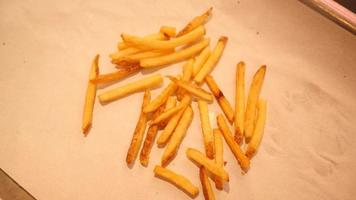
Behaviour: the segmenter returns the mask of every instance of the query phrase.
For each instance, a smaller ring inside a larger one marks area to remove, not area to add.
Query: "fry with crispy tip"
[[[217,116],[217,122],[220,130],[225,139],[225,140],[233,154],[237,160],[242,170],[246,173],[248,170],[250,165],[250,161],[249,160],[239,146],[234,140],[233,136],[222,114],[221,114]]]
[[[126,158],[126,161],[128,165],[132,164],[136,159],[138,153],[140,149],[141,145],[144,135],[146,127],[147,118],[147,114],[143,112],[143,108],[149,103],[151,96],[150,91],[148,90],[146,90],[144,94],[143,101],[141,108],[141,113],[134,132],[129,149],[128,150]]]
[[[99,95],[99,99],[101,103],[108,103],[112,101],[116,100],[124,96],[137,92],[145,90],[151,88],[156,87],[162,84],[163,80],[162,76],[158,74],[157,74],[129,83],[125,85],[108,91],[103,93],[104,94]]]
[[[188,148],[186,151],[186,154],[189,159],[204,167],[207,170],[214,175],[219,177],[223,180],[228,182],[229,180],[229,176],[227,172],[221,167],[216,164],[213,160],[211,160],[205,156],[204,155],[204,154],[197,150],[192,148]]]
[[[224,113],[230,124],[232,124],[234,120],[234,110],[233,110],[231,105],[226,98],[223,93],[218,86],[216,82],[212,76],[208,75],[205,79],[208,85],[208,86],[216,99],[219,105]]]
[[[203,25],[208,19],[211,16],[213,8],[211,6],[208,10],[201,15],[194,18],[177,34],[177,37],[181,36],[188,33],[193,30],[197,27]]]
[[[160,32],[159,33],[155,33],[147,35],[143,37],[144,39],[157,40],[164,40],[168,39],[166,35],[164,33]],[[124,42],[119,42],[118,45],[118,50],[122,50],[127,48],[131,46],[130,45]]]
[[[200,167],[200,171],[199,176],[200,174],[200,179],[202,186],[204,196],[205,200],[215,200],[215,196],[212,189],[207,173],[205,168],[204,167]]]
[[[165,167],[166,166],[171,162],[177,153],[180,145],[186,134],[187,130],[191,123],[193,118],[193,111],[191,107],[190,106],[185,109],[185,110],[177,126],[172,134],[170,139],[164,152],[161,161],[161,165]]]
[[[263,136],[265,123],[266,119],[266,115],[267,105],[266,101],[262,99],[260,99],[258,103],[258,110],[257,119],[254,131],[252,138],[249,143],[247,147],[246,154],[247,157],[251,159],[255,154],[257,151],[259,147]]]
[[[223,168],[224,167],[223,152],[223,142],[222,135],[219,129],[215,129],[213,130],[214,138],[215,156],[215,163],[219,166]],[[217,189],[222,190],[224,184],[222,179],[218,177],[214,177],[215,185]]]
[[[204,147],[205,145],[206,154],[208,158],[213,159],[214,157],[214,142],[213,131],[211,127],[210,122],[207,102],[202,100],[198,100],[198,105],[200,117],[202,133],[203,133]]]
[[[94,106],[97,87],[97,86],[90,81],[88,81],[88,82],[85,99],[82,121],[82,131],[84,135],[87,135],[92,123],[93,110]],[[99,59],[99,55],[96,55],[93,61],[92,60],[92,64],[89,75],[89,80],[97,78],[99,74],[99,68],[98,63]]]
[[[138,65],[134,65],[127,67],[123,67],[118,70],[118,71],[111,73],[106,74],[102,74],[90,80],[92,83],[97,84],[105,84],[110,83],[115,81],[120,80],[126,77],[139,71],[140,70],[140,66]]]
[[[144,108],[144,112],[148,113],[153,111],[157,109],[159,107],[165,103],[166,103],[167,99],[176,91],[177,87],[177,86],[175,83],[171,82],[161,93]]]
[[[200,54],[195,58],[195,61],[193,65],[193,76],[197,76],[196,75],[207,60],[209,57],[211,53],[210,46],[208,46],[203,50],[202,50]]]
[[[167,26],[161,26],[160,31],[162,33],[167,37],[170,38],[175,36],[176,34],[176,29],[175,27]]]
[[[188,194],[190,196],[193,198],[197,196],[199,194],[199,190],[198,187],[194,186],[187,178],[182,175],[176,173],[166,168],[164,168],[160,166],[156,166],[154,169],[154,174],[158,177],[166,181],[171,183]]]
[[[248,96],[246,107],[245,116],[244,127],[245,139],[248,144],[253,135],[254,125],[256,117],[256,110],[260,93],[261,91],[264,80],[266,69],[266,65],[262,65],[255,74],[253,78]]]
[[[242,144],[242,143],[244,136],[244,125],[245,105],[245,63],[240,61],[237,65],[236,72],[236,86],[235,107],[235,123],[234,121],[235,134],[234,138],[235,140],[238,144]]]
[[[200,84],[201,83],[202,83],[207,75],[211,73],[215,67],[221,56],[225,48],[228,38],[224,36],[220,36],[219,40],[213,51],[207,60],[201,68],[194,78],[194,81]]]
[[[183,75],[181,80],[184,81],[189,82],[192,76],[192,67],[194,63],[194,58],[193,60],[192,58],[188,60],[183,66]],[[184,94],[184,90],[180,88],[179,88],[176,95],[177,95],[177,99],[180,100],[183,98]]]

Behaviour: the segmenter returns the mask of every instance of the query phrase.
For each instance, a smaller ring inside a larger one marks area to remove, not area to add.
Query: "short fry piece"
[[[168,169],[160,166],[156,166],[154,169],[154,172],[156,176],[162,179],[171,183],[188,194],[192,197],[194,198],[195,197],[198,195],[199,191],[198,187],[194,186],[187,178]]]
[[[260,93],[261,91],[264,80],[266,69],[266,65],[262,65],[255,74],[253,78],[248,96],[246,107],[245,115],[244,130],[246,142],[249,143],[249,142],[253,135],[255,118],[256,118],[256,110]]]
[[[197,56],[193,65],[193,76],[197,76],[196,75],[207,60],[209,57],[211,53],[210,46],[208,46],[203,50],[202,50],[200,54]]]
[[[211,91],[215,97],[218,102],[219,105],[223,111],[231,125],[232,124],[234,120],[234,110],[233,110],[231,105],[226,98],[223,93],[218,86],[216,82],[212,76],[208,75],[205,79]]]
[[[245,105],[245,63],[240,61],[237,65],[236,74],[236,86],[235,107],[235,120],[234,124],[235,130],[235,138],[234,136],[235,141],[239,144],[241,144],[244,136],[244,125]]]
[[[258,105],[258,115],[254,131],[252,138],[249,143],[247,148],[246,155],[248,157],[251,159],[255,154],[257,151],[259,147],[263,136],[265,123],[266,119],[266,114],[267,104],[265,100],[260,99]]]
[[[172,96],[168,97],[168,98],[166,102],[165,109],[164,111],[166,111],[176,106],[177,101],[176,100],[175,96]],[[165,128],[167,124],[170,119],[166,119],[168,120],[164,120],[159,123],[159,129],[161,129]]]
[[[197,27],[204,24],[211,15],[212,13],[213,8],[211,6],[206,12],[201,15],[194,18],[177,34],[177,37],[181,36],[188,33]]]
[[[175,92],[177,88],[176,84],[171,82],[161,93],[144,108],[144,112],[148,113],[153,111],[155,110],[166,102],[168,98],[169,97]]]
[[[204,196],[205,200],[215,200],[215,196],[212,189],[207,173],[204,167],[200,167],[200,179],[202,186]]]
[[[160,31],[162,33],[168,37],[169,38],[174,37],[176,34],[176,29],[175,27],[167,26],[161,26]]]
[[[186,48],[167,55],[155,57],[153,58],[142,59],[140,62],[140,66],[145,68],[156,67],[174,63],[177,62],[187,59],[195,55],[201,51],[204,48],[209,45],[210,41],[210,39],[205,39],[191,46]]]
[[[162,84],[163,80],[162,76],[158,74],[150,76],[137,81],[129,83],[128,84],[108,91],[98,96],[101,103],[107,103],[118,99],[124,96],[140,91],[151,88],[156,87]]]
[[[233,136],[222,114],[221,114],[217,116],[217,122],[220,130],[225,139],[226,143],[227,143],[238,162],[241,168],[244,172],[247,172],[249,168],[250,162],[238,145],[234,140]]]
[[[201,83],[202,83],[207,75],[211,73],[215,67],[221,56],[223,52],[225,47],[228,40],[228,38],[224,36],[220,36],[219,40],[213,51],[207,60],[201,68],[194,78],[194,81],[200,84]]]
[[[214,140],[213,131],[211,127],[210,122],[207,102],[202,100],[198,100],[198,104],[200,116],[201,126],[202,131],[203,135],[205,148],[206,154],[209,159],[213,159],[214,157]]]
[[[150,91],[148,90],[146,90],[144,94],[143,102],[141,108],[141,113],[134,132],[131,142],[130,146],[127,153],[126,161],[128,165],[132,164],[135,160],[137,156],[137,154],[141,146],[142,141],[144,136],[144,134],[146,127],[147,118],[147,114],[142,111],[144,107],[145,106],[149,103],[150,99]]]
[[[87,87],[85,100],[83,112],[82,125],[82,131],[84,135],[88,135],[87,134],[92,123],[93,110],[95,101],[96,92],[97,88],[95,84],[94,84],[89,81]],[[89,79],[95,79],[99,74],[99,67],[98,65],[99,55],[96,55],[92,63],[92,64],[89,75]]]
[[[90,80],[92,83],[97,84],[106,84],[115,81],[120,80],[140,70],[140,66],[138,65],[133,65],[129,67],[123,67],[119,70],[115,72],[107,74],[103,74],[96,77]]]
[[[219,129],[214,129],[213,132],[214,136],[215,156],[215,163],[219,166],[223,168],[224,167],[223,152],[223,142],[222,135]],[[223,181],[222,179],[218,177],[214,177],[215,185],[217,189],[222,190],[223,188]]]
[[[192,67],[194,63],[194,58],[193,60],[192,58],[188,60],[183,66],[183,75],[181,80],[184,81],[189,82],[192,76]],[[183,98],[184,94],[184,90],[183,90],[180,88],[177,92],[177,99],[180,100]]]
[[[205,156],[204,155],[204,154],[197,150],[192,148],[188,148],[186,151],[186,154],[188,158],[202,166],[211,173],[221,178],[225,181],[229,181],[229,176],[227,172],[221,167],[216,164],[213,160],[211,160]]]
[[[161,161],[161,165],[165,167],[169,164],[176,154],[182,141],[186,134],[186,132],[192,121],[193,117],[193,111],[190,106],[185,109],[185,110],[175,130],[172,135],[163,154]]]
[[[171,76],[167,76],[171,81],[175,82],[178,86],[179,87],[183,89],[193,95],[201,99],[205,100],[209,102],[212,102],[213,100],[213,98],[211,94],[203,89],[198,87],[198,86],[192,84],[181,80],[176,79],[176,78]]]
[[[158,32],[160,33],[155,33],[147,35],[143,37],[144,39],[157,40],[163,40],[168,39],[164,33]],[[125,49],[129,47],[130,47],[130,45],[124,42],[119,42],[118,45],[118,49],[121,50]]]

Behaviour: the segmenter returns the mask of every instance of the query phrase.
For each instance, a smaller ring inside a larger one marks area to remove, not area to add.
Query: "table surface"
[[[211,37],[213,47],[220,35],[229,36],[229,42],[221,59],[213,74],[229,101],[233,104],[235,64],[243,59],[247,65],[246,77],[248,86],[253,74],[261,64],[266,64],[268,68],[262,95],[268,102],[268,116],[264,139],[257,155],[252,161],[249,173],[244,176],[225,143],[224,157],[227,162],[226,168],[230,175],[230,182],[224,191],[214,191],[218,199],[338,199],[351,200],[355,197],[356,173],[356,122],[355,118],[356,78],[356,43],[355,36],[297,1],[287,0],[266,1],[262,0],[184,1],[100,1],[65,0],[61,1],[15,1],[0,1],[0,89],[2,93],[0,100],[0,167],[38,199],[62,200],[67,199],[190,199],[187,195],[165,182],[153,176],[153,166],[159,162],[162,150],[154,146],[149,166],[145,169],[137,161],[132,170],[125,165],[126,152],[137,120],[142,99],[142,92],[104,106],[97,103],[94,110],[94,124],[87,138],[83,137],[80,130],[83,103],[90,64],[96,52],[101,54],[100,66],[102,74],[114,70],[107,55],[115,50],[121,32],[143,35],[157,31],[161,25],[181,27],[190,19],[210,7],[214,7],[213,17],[207,25],[207,35]],[[202,137],[196,103],[192,103],[195,117],[174,161],[168,167],[185,175],[195,184],[200,186],[197,167],[187,159],[184,152],[186,148],[191,147],[203,150]],[[155,72],[163,75],[180,73],[182,62]],[[111,87],[116,87],[146,75],[139,73]],[[215,114],[221,113],[220,108],[214,103],[208,107]],[[204,199],[202,193],[195,199]],[[152,91],[154,96],[161,90]],[[165,78],[165,85],[170,82]]]

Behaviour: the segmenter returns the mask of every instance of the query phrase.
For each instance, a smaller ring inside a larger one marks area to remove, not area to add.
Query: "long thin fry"
[[[200,113],[201,128],[202,130],[205,148],[206,154],[208,158],[213,159],[214,157],[214,140],[213,131],[211,127],[210,122],[207,102],[202,100],[198,100],[199,113]]]
[[[229,180],[229,176],[227,172],[221,167],[216,164],[213,160],[211,160],[205,156],[204,155],[204,154],[197,150],[192,148],[189,148],[186,150],[186,154],[188,158],[202,166],[204,166],[204,168],[214,175],[219,177],[223,180],[228,182]]]
[[[145,68],[156,67],[174,63],[177,62],[190,58],[195,55],[199,53],[202,49],[209,45],[210,41],[211,40],[207,38],[191,46],[186,48],[167,55],[155,57],[153,58],[142,59],[140,62],[140,66]]]
[[[219,40],[213,51],[207,60],[201,68],[194,78],[194,81],[198,83],[202,83],[207,75],[211,73],[215,67],[221,56],[225,48],[228,38],[224,36],[220,36]]]
[[[114,89],[108,91],[98,96],[101,103],[107,103],[118,99],[124,96],[140,91],[151,88],[156,87],[162,84],[163,80],[162,76],[158,74],[156,74],[142,79]]]
[[[248,145],[246,153],[247,157],[251,158],[250,159],[254,156],[257,151],[259,147],[263,136],[265,123],[266,119],[266,115],[267,105],[266,101],[262,99],[260,99],[258,105],[258,115],[254,131],[253,136]]]
[[[148,113],[153,111],[155,110],[166,102],[169,96],[170,96],[176,91],[177,87],[177,86],[175,83],[171,82],[159,95],[144,108],[144,112]]]
[[[129,47],[127,48],[122,50],[118,52],[113,53],[109,55],[112,60],[117,60],[125,56],[126,56],[140,52],[144,51],[143,50],[135,47]]]
[[[87,87],[85,100],[83,112],[82,125],[82,131],[84,135],[87,135],[92,123],[93,110],[95,101],[96,91],[97,88],[95,84],[94,84],[89,81]],[[98,65],[99,55],[96,55],[93,61],[92,60],[92,64],[89,75],[89,80],[94,79],[99,75],[99,67]]]
[[[156,33],[155,33],[147,35],[143,37],[144,39],[157,40],[164,40],[168,39],[166,35],[164,33],[160,32]],[[124,42],[119,42],[118,45],[118,50],[122,50],[128,48],[128,47],[132,47],[132,44],[128,44]]]
[[[112,73],[107,74],[103,74],[96,77],[90,80],[92,83],[97,84],[105,84],[119,80],[123,79],[123,78],[127,77],[132,74],[139,71],[140,70],[140,66],[138,65],[133,65],[129,67],[124,67],[117,71]]]
[[[221,114],[217,116],[217,122],[220,130],[225,139],[226,143],[227,143],[238,162],[241,168],[244,172],[247,172],[249,168],[250,162],[238,145],[234,140],[233,136],[222,114]]]
[[[196,75],[207,60],[209,57],[211,53],[210,45],[209,47],[208,45],[204,50],[202,50],[200,54],[197,56],[193,65],[193,76],[197,76]]]
[[[188,33],[197,27],[204,24],[208,19],[211,16],[213,8],[211,6],[206,12],[201,15],[194,18],[177,34],[177,37],[181,36]]]
[[[184,81],[189,82],[192,76],[192,67],[194,63],[194,58],[193,60],[192,58],[188,60],[183,66],[183,75],[181,80]],[[180,100],[183,98],[184,94],[184,90],[183,90],[180,88],[179,88],[176,95],[177,95],[177,99]]]
[[[173,50],[169,49],[171,50],[160,51],[154,50],[150,50],[137,53],[124,56],[123,56],[118,59],[116,59],[112,60],[112,63],[122,66],[134,65],[139,65],[140,60],[143,59],[156,57],[166,55],[171,53],[175,51]]]
[[[239,144],[241,144],[244,137],[244,125],[245,105],[245,63],[240,61],[237,65],[236,74],[236,86],[235,107],[235,120],[234,124],[235,130],[235,138],[234,136],[235,141]]]
[[[254,125],[256,114],[256,110],[260,93],[261,91],[264,80],[266,69],[266,65],[262,65],[255,74],[253,78],[248,96],[246,107],[245,116],[244,127],[245,139],[248,144],[253,135]]]
[[[207,173],[204,167],[200,167],[200,179],[202,186],[204,196],[205,200],[215,200],[215,196],[212,189]]]
[[[168,40],[160,41],[162,40],[155,40],[145,39],[138,37],[126,34],[122,34],[121,36],[124,42],[129,44],[133,44],[135,46],[139,48],[148,49],[173,49],[179,46],[185,45],[193,42],[197,41],[204,36],[205,32],[205,28],[202,26],[200,26],[195,29],[187,34],[184,35],[180,37],[178,37]]]
[[[223,152],[223,142],[222,135],[219,129],[215,129],[213,130],[214,136],[215,157],[215,163],[219,166],[223,168],[224,167]],[[215,185],[217,189],[222,190],[223,188],[223,181],[222,179],[218,177],[214,177]]]
[[[170,38],[175,36],[176,34],[176,29],[175,27],[167,26],[161,26],[160,31],[162,33],[168,37]]]
[[[160,166],[156,166],[154,169],[154,172],[156,176],[162,179],[171,183],[188,194],[189,196],[193,198],[197,196],[199,193],[199,188],[194,185],[188,179],[182,175],[176,173],[166,168],[164,168]]]
[[[163,154],[161,161],[161,165],[163,166],[167,166],[173,159],[177,152],[182,141],[186,134],[186,132],[192,121],[193,117],[193,111],[191,107],[187,107],[184,112],[174,132],[171,137]]]
[[[168,97],[168,98],[166,102],[165,109],[164,111],[166,111],[176,106],[177,101],[176,100],[175,96],[172,96]],[[161,121],[159,124],[159,129],[164,129],[168,123],[170,119],[168,119]]]
[[[234,110],[233,110],[231,105],[226,98],[223,93],[218,86],[216,82],[212,76],[208,75],[205,79],[211,91],[215,97],[218,102],[219,105],[223,111],[231,125],[232,124],[234,120]]]
[[[128,165],[132,164],[136,159],[138,153],[141,146],[142,141],[144,136],[144,134],[146,127],[147,118],[147,114],[142,111],[144,107],[145,106],[149,103],[150,99],[150,91],[148,90],[146,90],[144,94],[143,101],[141,108],[141,113],[134,132],[129,149],[128,150],[126,158],[126,161]]]

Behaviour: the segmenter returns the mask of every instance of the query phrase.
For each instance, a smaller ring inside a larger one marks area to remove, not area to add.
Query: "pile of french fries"
[[[223,148],[224,139],[237,161],[243,173],[247,173],[250,167],[250,161],[259,148],[263,135],[266,118],[266,100],[259,98],[264,80],[266,69],[265,65],[261,66],[255,74],[252,81],[247,98],[245,98],[245,62],[238,62],[236,69],[236,87],[235,110],[231,105],[219,87],[211,73],[214,69],[223,53],[228,40],[224,35],[220,37],[214,49],[209,47],[210,39],[205,36],[206,32],[204,25],[212,15],[212,7],[203,14],[194,18],[177,35],[174,27],[162,26],[158,32],[142,37],[122,33],[122,41],[118,45],[118,51],[110,55],[112,61],[118,69],[114,72],[109,74],[100,74],[98,65],[99,55],[95,57],[90,71],[84,107],[82,130],[86,137],[92,123],[92,116],[98,85],[107,85],[140,71],[144,68],[167,66],[174,63],[184,61],[182,74],[166,76],[171,82],[156,97],[152,98],[150,90],[160,87],[164,78],[161,74],[148,75],[141,79],[102,93],[97,96],[101,104],[106,104],[124,97],[133,93],[144,92],[140,115],[126,156],[127,165],[133,165],[138,156],[142,166],[148,166],[151,150],[158,135],[156,143],[160,147],[165,148],[161,159],[161,163],[154,168],[155,176],[170,182],[193,198],[199,194],[199,188],[183,175],[169,169],[168,166],[178,153],[194,115],[192,101],[198,105],[205,152],[190,148],[186,149],[186,156],[198,166],[200,179],[205,199],[216,199],[211,185],[212,180],[218,190],[222,190],[229,179],[229,175],[224,167]],[[217,126],[210,123],[208,104],[213,103],[214,97],[221,108],[223,114],[217,114]],[[206,82],[211,92],[206,91],[201,87]]]

